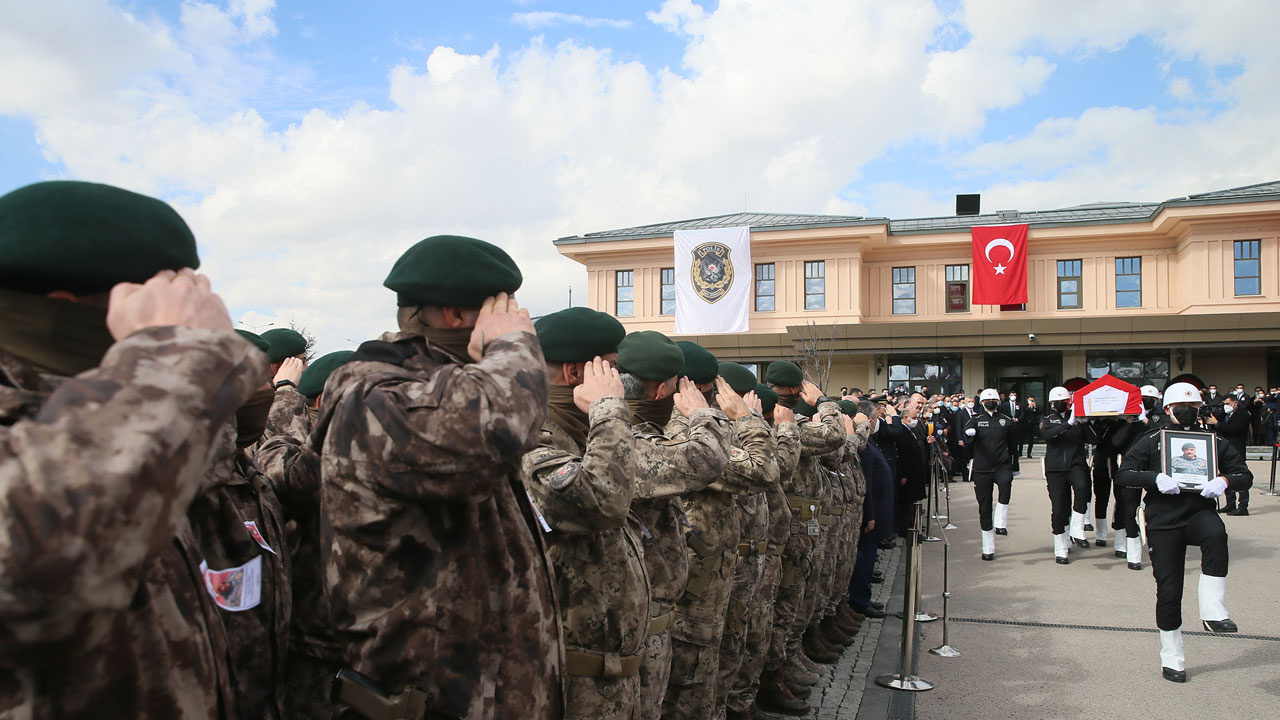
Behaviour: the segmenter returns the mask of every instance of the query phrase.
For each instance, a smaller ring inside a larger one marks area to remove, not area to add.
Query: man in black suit
[[[1209,416],[1206,422],[1221,440],[1231,445],[1241,458],[1245,458],[1245,451],[1251,426],[1251,421],[1247,395],[1243,400],[1236,393],[1225,396],[1221,410]],[[1239,492],[1228,490],[1226,494],[1226,502],[1221,512],[1233,516],[1248,516],[1249,492],[1247,489]]]
[[[1009,434],[1009,450],[1011,455],[1013,472],[1020,472],[1019,462],[1023,437],[1022,427],[1025,417],[1025,409],[1019,400],[1016,389],[1010,388],[1006,399],[1000,404],[999,411],[1013,420],[1012,430]]]

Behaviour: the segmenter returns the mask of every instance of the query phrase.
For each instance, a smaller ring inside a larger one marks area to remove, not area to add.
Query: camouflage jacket
[[[634,471],[632,456],[633,439],[628,406],[621,398],[606,397],[592,404],[586,447],[582,449],[564,429],[550,421],[543,428],[539,446],[524,456],[522,467],[523,483],[551,530],[546,534],[547,550],[555,571],[557,595],[566,649],[612,653],[624,656],[640,654],[649,621],[649,588],[639,539],[627,525]]]
[[[0,540],[0,717],[71,718],[236,718],[224,627],[200,574],[201,555],[186,519],[187,507],[203,487],[220,431],[259,384],[266,371],[266,356],[232,332],[170,327],[142,330],[111,346],[98,368],[59,382],[57,388],[12,356],[0,354],[0,514],[5,520]]]
[[[785,422],[773,427],[772,431],[776,448],[776,460],[779,472],[779,482],[775,484],[766,492],[769,520],[767,538],[768,542],[780,545],[786,545],[790,532],[791,512],[784,487],[797,467],[800,455],[800,442],[798,426],[793,422]]]
[[[634,451],[635,478],[632,508],[649,532],[643,538],[644,556],[654,600],[667,605],[673,604],[684,591],[689,565],[685,535],[688,524],[680,498],[684,495],[700,491],[723,474],[728,460],[731,427],[727,417],[717,409],[696,409],[690,416],[684,438],[676,439],[667,437],[662,429],[650,422],[634,427],[635,438]]]
[[[258,577],[258,582],[229,583],[233,594],[215,596],[227,635],[234,673],[237,706],[243,717],[279,718],[284,716],[284,674],[292,603],[289,560],[285,546],[283,513],[276,495],[251,459],[236,448],[235,427],[227,424],[207,479],[208,489],[194,500],[187,515],[204,560],[215,581],[221,573],[238,570]]]
[[[279,435],[285,435],[301,440],[308,438],[311,434],[312,424],[311,413],[308,408],[307,399],[295,389],[288,386],[283,386],[275,391],[274,398],[267,419],[262,441],[258,443],[256,450],[267,440]]]
[[[860,453],[867,446],[871,423],[864,423],[856,426],[854,434],[847,436],[844,452],[842,472],[847,479],[846,484],[848,502],[860,508],[865,500],[867,489],[865,477],[862,471]]]
[[[740,520],[735,495],[764,491],[778,480],[778,470],[774,455],[773,439],[767,424],[759,417],[749,415],[732,421],[732,435],[728,463],[721,477],[705,489],[685,496],[684,507],[693,531],[709,546],[723,550],[734,548],[740,539]],[[676,413],[666,430],[668,437],[684,439],[688,437],[689,421]]]
[[[825,474],[821,469],[820,457],[840,449],[843,445],[846,436],[842,416],[838,405],[833,402],[824,402],[818,408],[818,417],[798,424],[801,443],[800,461],[791,477],[791,484],[786,489],[788,493],[814,499],[822,499],[827,494],[824,490]]]
[[[329,376],[312,442],[321,457],[321,496],[333,535],[326,562],[326,588],[336,631],[346,647],[344,661],[394,695],[411,686],[431,696],[428,710],[457,718],[548,718],[560,713],[562,650],[550,569],[529,502],[518,476],[521,457],[536,445],[548,402],[545,362],[533,333],[509,333],[489,341],[481,362],[473,364],[429,344],[421,335],[392,333],[362,345],[352,360]]]
[[[310,443],[309,432],[301,422],[275,426],[274,434],[269,419],[268,430],[269,438],[260,444],[254,460],[280,500],[285,522],[285,543],[290,560],[293,609],[290,627],[290,653],[298,652],[329,661],[340,661],[344,648],[335,636],[325,590],[323,552],[327,552],[332,539],[329,523],[320,505],[320,457]],[[301,394],[279,391],[271,409],[274,417],[277,403],[293,404],[295,398],[301,401]],[[284,417],[298,417],[295,413]]]

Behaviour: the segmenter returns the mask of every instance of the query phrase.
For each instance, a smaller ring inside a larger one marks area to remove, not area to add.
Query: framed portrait
[[[1216,449],[1217,437],[1212,433],[1175,430],[1163,430],[1161,434],[1162,468],[1164,473],[1170,476],[1186,491],[1199,492],[1209,480],[1217,476],[1216,459]]]

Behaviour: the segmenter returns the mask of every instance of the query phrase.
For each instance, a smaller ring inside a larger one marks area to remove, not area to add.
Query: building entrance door
[[[1034,397],[1039,410],[1042,414],[1046,408],[1048,390],[1062,382],[1062,353],[1054,351],[1033,352],[988,352],[984,358],[989,387],[995,387],[1001,394],[1007,394],[1011,388],[1017,392],[1022,403],[1027,398]]]

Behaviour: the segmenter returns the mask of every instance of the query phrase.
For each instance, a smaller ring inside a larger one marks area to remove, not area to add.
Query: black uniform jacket
[[[1251,427],[1251,419],[1249,411],[1243,408],[1243,404],[1231,413],[1225,415],[1225,419],[1218,422],[1214,427],[1215,432],[1242,454],[1246,446]]]
[[[1096,444],[1097,436],[1089,422],[1080,419],[1073,426],[1061,415],[1055,412],[1051,412],[1041,417],[1040,430],[1046,446],[1045,467],[1046,472],[1064,472],[1073,466],[1087,468],[1085,444]]]
[[[1192,515],[1204,511],[1214,512],[1216,506],[1215,500],[1203,497],[1198,493],[1189,491],[1176,494],[1163,494],[1158,490],[1156,478],[1161,471],[1162,463],[1160,441],[1160,430],[1188,430],[1192,428],[1175,425],[1170,417],[1164,416],[1153,423],[1148,432],[1139,439],[1124,457],[1115,481],[1120,485],[1145,489],[1145,507],[1146,523],[1149,530],[1174,529],[1184,527]],[[1217,474],[1227,480],[1229,489],[1233,491],[1247,490],[1252,486],[1253,476],[1244,459],[1228,442],[1217,442]]]
[[[1009,448],[1010,436],[1015,424],[1013,419],[999,411],[989,415],[985,410],[977,412],[965,427],[966,431],[971,428],[976,430],[976,435],[972,437],[966,435],[963,439],[967,448],[972,452],[974,472],[980,472],[993,470],[999,467],[1012,467],[1012,461]]]

